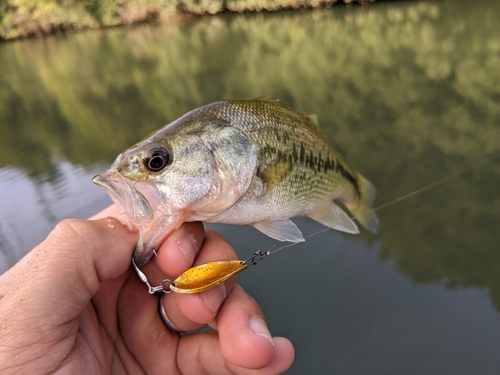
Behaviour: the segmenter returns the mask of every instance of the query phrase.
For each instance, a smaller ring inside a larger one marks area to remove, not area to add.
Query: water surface
[[[317,113],[321,127],[349,163],[373,182],[378,190],[376,205],[382,205],[499,153],[500,147],[500,4],[494,1],[378,3],[367,7],[336,7],[321,10],[207,17],[179,27],[159,26],[120,28],[0,44],[0,271],[5,271],[48,234],[58,221],[67,217],[88,217],[110,203],[108,196],[89,181],[93,175],[107,168],[119,153],[157,128],[198,106],[225,98],[273,97],[304,113]],[[297,350],[297,359],[289,374],[500,374],[500,195],[500,161],[494,158],[417,195],[378,211],[381,227],[377,236],[364,232],[358,237],[332,231],[317,235],[303,244],[278,252],[240,276],[240,283],[261,303],[273,334],[290,337]],[[216,226],[244,258],[276,243],[250,227]],[[322,229],[321,225],[307,219],[295,220],[306,235]]]

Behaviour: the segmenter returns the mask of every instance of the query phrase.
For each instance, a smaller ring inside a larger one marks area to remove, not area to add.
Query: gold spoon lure
[[[164,279],[161,284],[155,287],[151,286],[145,274],[139,268],[136,264],[134,258],[132,258],[132,266],[140,279],[148,288],[148,294],[154,294],[159,293],[168,294],[172,292],[190,294],[199,293],[209,289],[225,281],[231,277],[264,259],[272,252],[269,251],[263,252],[257,251],[249,258],[245,260],[239,260],[217,261],[211,262],[190,268],[174,280],[168,279]]]

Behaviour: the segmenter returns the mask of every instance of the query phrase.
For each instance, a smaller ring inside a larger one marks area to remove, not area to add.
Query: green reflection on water
[[[500,2],[463,2],[380,4],[369,7],[337,8],[298,13],[291,12],[207,17],[182,27],[145,27],[111,30],[5,44],[0,46],[0,84],[2,91],[0,105],[0,164],[19,167],[34,176],[55,173],[54,166],[62,159],[85,166],[111,162],[118,153],[162,125],[198,106],[224,98],[274,97],[304,113],[316,113],[325,132],[350,163],[374,182],[379,192],[377,202],[384,203],[448,175],[500,150],[500,28],[496,17],[500,12]],[[487,288],[497,309],[500,305],[499,199],[500,169],[498,162],[492,162],[451,180],[446,184],[380,212],[382,257],[396,259],[397,268],[418,282],[445,282],[449,287],[474,286]]]

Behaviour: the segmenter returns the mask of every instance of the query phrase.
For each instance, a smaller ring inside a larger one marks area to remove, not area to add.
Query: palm
[[[139,283],[134,274],[129,273],[119,279],[108,282],[101,283],[101,288],[84,310],[80,316],[72,321],[75,331],[66,339],[75,342],[67,355],[73,358],[67,365],[72,366],[70,373],[113,374],[131,373],[136,374],[145,373],[144,369],[148,365],[141,362],[150,357],[151,345],[134,345],[148,339],[145,332],[139,332],[135,329],[133,319],[130,314],[120,313],[121,308],[137,311],[131,303],[134,292],[141,300],[140,307],[139,314],[148,315],[160,323],[156,310],[157,297],[148,295],[144,287]],[[168,332],[164,326],[160,325],[161,332],[159,334],[167,343],[169,349],[175,349],[179,341],[179,336]],[[165,357],[160,361],[165,362]]]
[[[22,374],[29,373],[150,374],[247,373],[249,369],[261,369],[263,374],[279,373],[287,369],[293,360],[293,349],[288,340],[270,337],[258,305],[231,278],[217,287],[196,295],[172,294],[163,300],[164,310],[175,326],[182,330],[191,331],[208,324],[220,331],[178,336],[167,330],[157,311],[157,297],[149,295],[144,286],[130,268],[130,257],[138,236],[110,218],[97,221],[71,220],[59,224],[47,239],[10,270],[0,277],[0,374]],[[201,223],[186,223],[169,237],[159,250],[158,257],[143,268],[150,280],[162,280],[167,275],[178,275],[194,263],[198,264],[217,259],[235,259],[235,251],[219,236],[209,230],[206,234]],[[195,243],[204,245],[188,257],[184,251],[179,251],[181,239],[186,238],[186,233],[195,238]]]

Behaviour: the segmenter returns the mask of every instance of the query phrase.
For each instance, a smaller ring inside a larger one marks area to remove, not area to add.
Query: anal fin
[[[347,213],[342,210],[339,206],[334,203],[330,206],[327,206],[307,216],[312,219],[324,225],[333,229],[347,233],[354,234],[358,234],[359,230],[355,222],[351,219]]]
[[[305,240],[301,232],[297,227],[291,220],[287,219],[282,219],[284,220],[267,221],[254,224],[252,225],[258,230],[272,238],[280,241],[297,242],[304,242]]]

